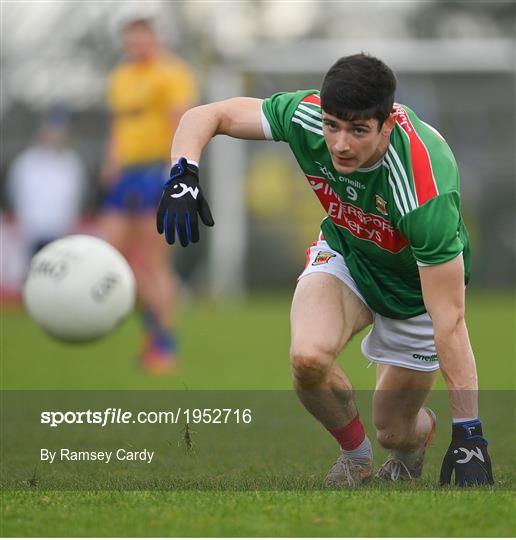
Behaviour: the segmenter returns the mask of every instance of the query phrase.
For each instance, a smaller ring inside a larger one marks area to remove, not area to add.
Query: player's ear
[[[387,119],[384,122],[381,129],[383,135],[386,136],[390,136],[390,134],[394,128],[396,120],[396,117],[392,112]]]

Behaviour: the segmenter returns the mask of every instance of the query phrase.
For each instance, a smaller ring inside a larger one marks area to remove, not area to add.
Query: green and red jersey
[[[468,236],[460,212],[460,180],[457,164],[447,143],[436,130],[421,120],[405,105],[395,104],[396,124],[391,134],[389,148],[381,160],[373,166],[344,175],[335,170],[322,132],[322,113],[318,91],[308,90],[289,93],[279,93],[265,100],[262,107],[264,132],[268,138],[288,143],[313,190],[328,214],[320,227],[330,247],[344,256],[348,267],[361,292],[373,310],[390,318],[406,319],[425,312],[417,266],[445,263],[463,253],[465,264],[465,283],[469,278],[471,257]]]

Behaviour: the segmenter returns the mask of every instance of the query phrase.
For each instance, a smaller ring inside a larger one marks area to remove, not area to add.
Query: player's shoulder
[[[320,91],[311,89],[309,90],[300,90],[293,93],[299,101],[299,104],[303,104],[305,106],[309,106],[317,110],[321,110]]]
[[[156,63],[156,68],[166,74],[170,75],[174,75],[191,74],[193,70],[187,61],[181,57],[174,54],[169,53],[162,55]]]
[[[133,64],[129,62],[125,61],[122,61],[118,64],[111,70],[110,75],[111,78],[115,78],[126,73],[127,73],[131,72],[133,68]]]
[[[395,127],[395,131],[401,135],[401,139],[412,146],[416,146],[423,145],[428,152],[441,152],[447,155],[451,155],[451,150],[443,135],[434,127],[420,118],[412,109],[403,104],[395,103],[393,107],[396,122]]]
[[[442,175],[448,175],[452,172],[458,173],[458,167],[452,151],[446,140],[437,129],[418,117],[414,111],[405,105],[395,103],[393,109],[396,122],[391,140],[392,146],[399,154],[403,162],[403,155],[410,156],[411,165],[412,169],[424,169],[426,164]]]
[[[41,159],[44,155],[42,148],[35,144],[24,149],[17,154],[13,160],[13,164],[20,164],[18,165],[29,163]]]
[[[271,127],[274,140],[279,140],[291,142],[293,135],[298,135],[299,130],[304,130],[306,134],[315,132],[319,135],[322,135],[322,118],[319,93],[317,90],[312,89],[310,90],[300,90],[288,92],[279,92],[266,99],[263,101],[262,110]]]
[[[124,86],[129,78],[133,77],[134,69],[133,64],[123,61],[113,68],[109,74],[108,79],[108,83],[111,88],[116,87]]]
[[[277,92],[264,100],[264,102],[273,107],[283,109],[287,108],[293,110],[301,103],[307,104],[316,109],[320,109],[320,99],[318,90],[310,89],[311,90],[281,91]]]
[[[395,103],[393,109],[396,122],[385,158],[385,160],[393,180],[393,189],[399,201],[400,214],[404,215],[422,206],[427,202],[442,195],[454,192],[459,193],[460,183],[458,167],[452,152],[446,141],[437,130],[419,118],[414,111],[405,105]]]
[[[286,92],[279,92],[273,95],[265,101],[277,110],[288,111],[290,117],[297,115],[298,117],[302,117],[303,111],[309,113],[317,118],[321,119],[321,109],[319,91],[312,89],[308,90],[301,90]]]
[[[305,90],[295,93],[293,112],[291,122],[297,125],[297,128],[311,134],[315,134],[319,136],[323,136],[322,125],[322,111],[319,91],[315,90]]]
[[[31,171],[37,170],[41,166],[42,160],[45,160],[47,156],[44,150],[37,145],[32,145],[18,152],[9,165],[9,176],[14,177],[18,180],[23,182],[23,179],[29,175]]]

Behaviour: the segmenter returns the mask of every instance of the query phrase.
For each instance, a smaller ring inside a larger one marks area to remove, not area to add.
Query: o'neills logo
[[[394,228],[390,222],[383,218],[374,214],[367,213],[351,203],[341,201],[339,197],[332,189],[324,178],[307,175],[308,181],[327,213],[334,223],[346,229],[355,237],[364,240],[373,242],[381,248],[392,253],[398,253],[408,245],[408,241]]]
[[[426,362],[437,362],[438,358],[437,354],[428,355],[414,354],[412,356],[413,358],[418,360],[422,360]]]

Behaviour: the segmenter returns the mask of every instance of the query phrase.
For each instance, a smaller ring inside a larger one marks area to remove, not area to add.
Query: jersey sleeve
[[[464,242],[461,236],[461,226],[462,220],[460,212],[460,199],[457,191],[451,191],[433,198],[415,210],[405,215],[399,223],[400,230],[408,241],[414,256],[419,265],[432,265],[447,262],[458,256],[464,249]]]
[[[289,92],[283,92],[277,93],[263,101],[262,108],[263,115],[262,120],[264,124],[264,132],[266,136],[270,134],[273,140],[278,141],[288,142],[290,132],[292,123],[292,118],[299,103],[309,92],[307,91]]]

